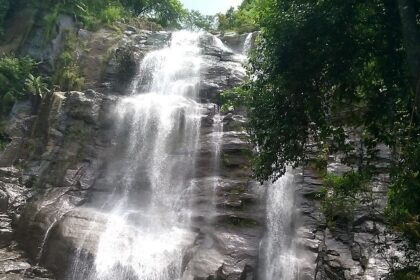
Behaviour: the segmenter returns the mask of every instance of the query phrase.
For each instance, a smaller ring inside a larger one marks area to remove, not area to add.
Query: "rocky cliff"
[[[332,217],[326,218],[324,207],[321,200],[324,184],[323,177],[318,170],[312,164],[298,170],[295,175],[295,211],[294,216],[295,222],[292,226],[295,233],[294,242],[296,242],[296,255],[301,261],[298,279],[394,279],[391,273],[403,267],[410,266],[414,267],[419,266],[419,255],[413,247],[409,248],[406,240],[388,224],[384,214],[387,203],[387,192],[389,184],[389,176],[386,171],[390,164],[391,154],[387,147],[380,144],[377,148],[378,152],[372,163],[379,171],[369,182],[363,191],[354,195],[359,199],[350,206],[342,205],[332,209]],[[341,175],[357,167],[349,163],[345,155],[330,155],[328,161],[327,169],[329,174]],[[360,151],[356,148],[350,154],[355,157]],[[353,143],[353,147],[357,147],[357,143]]]
[[[71,18],[63,16],[58,23],[56,38],[47,43],[40,39],[40,27],[35,24],[31,32],[20,45],[20,51],[44,62],[46,71],[54,71],[54,62],[60,50],[64,30],[69,28],[77,32],[80,53],[79,60],[86,82],[86,91],[54,92],[45,99],[38,112],[34,113],[29,101],[18,102],[11,113],[6,130],[10,142],[0,154],[0,279],[65,279],[74,277],[74,268],[82,265],[86,273],[78,271],[79,278],[86,276],[93,263],[101,234],[104,230],[108,217],[91,207],[92,199],[109,195],[112,190],[106,187],[104,172],[111,160],[110,151],[114,146],[112,134],[115,127],[113,112],[116,103],[130,91],[130,81],[139,71],[139,64],[147,53],[167,45],[171,38],[171,32],[150,32],[123,25],[121,34],[105,29],[94,32],[75,30]],[[194,238],[183,258],[183,274],[186,279],[217,279],[242,280],[261,279],[258,266],[261,252],[260,244],[266,228],[265,187],[252,180],[250,161],[253,153],[245,130],[246,116],[233,112],[219,113],[220,93],[239,84],[245,76],[243,50],[246,37],[228,34],[222,38],[202,33],[199,45],[203,59],[199,92],[202,113],[200,129],[200,147],[197,157],[197,169],[192,180],[196,188],[188,195],[192,210],[191,227]],[[387,180],[383,175],[375,178],[371,193],[372,199],[357,207],[352,219],[337,220],[335,227],[328,227],[318,197],[323,183],[321,177],[312,169],[306,167],[294,173],[294,217],[290,230],[297,245],[295,254],[300,263],[296,279],[384,279],[390,268],[388,261],[393,256],[400,257],[401,253],[396,245],[401,241],[396,236],[387,234],[385,221],[379,213],[383,213]],[[213,156],[216,138],[220,149],[220,170],[216,176],[212,171],[214,166]],[[330,158],[329,171],[340,173],[348,167],[342,166],[338,158]],[[378,164],[387,163],[386,152]]]

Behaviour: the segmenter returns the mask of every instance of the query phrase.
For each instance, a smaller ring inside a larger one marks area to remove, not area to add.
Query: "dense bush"
[[[353,216],[354,210],[357,204],[361,202],[361,193],[367,191],[367,178],[358,172],[348,172],[340,176],[331,174],[327,174],[324,179],[324,185],[320,195],[322,199],[322,206],[327,222],[330,227],[333,227],[337,217],[342,218],[346,218],[350,221]]]
[[[119,20],[123,19],[125,11],[124,10],[122,6],[114,5],[112,6],[110,6],[101,11],[100,17],[102,22],[109,24],[111,24]]]
[[[12,56],[5,56],[0,58],[0,115],[4,115],[8,114],[15,101],[20,98],[25,96],[26,92],[25,86],[25,82],[34,68],[34,61],[29,58],[19,58]]]
[[[419,216],[420,212],[420,143],[415,142],[403,148],[408,150],[403,152],[403,154],[400,160],[395,167],[392,174],[393,180],[389,193],[389,204],[386,211],[393,224],[397,225],[403,231],[413,240],[420,240],[420,220]]]

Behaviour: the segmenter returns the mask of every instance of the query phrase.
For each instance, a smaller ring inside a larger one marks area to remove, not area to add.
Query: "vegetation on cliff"
[[[26,89],[25,88],[25,81],[33,71],[35,66],[33,60],[29,58],[19,58],[12,56],[5,56],[0,58],[0,116],[8,113],[16,100],[25,96]]]
[[[178,0],[164,0],[160,1],[138,0],[54,0],[43,1],[22,0],[0,0],[0,39],[4,34],[5,30],[13,23],[12,18],[25,9],[37,10],[37,16],[41,18],[46,41],[57,37],[57,24],[60,14],[67,14],[72,16],[81,28],[95,29],[105,25],[111,25],[118,21],[130,21],[140,17],[145,17],[165,27],[179,27],[187,12]],[[8,113],[15,100],[25,95],[25,81],[31,73],[37,70],[36,63],[28,58],[20,58],[12,56],[6,56],[0,53],[0,85],[1,113],[4,115]],[[79,90],[83,85],[83,78],[81,74],[75,52],[78,42],[75,34],[68,30],[65,34],[65,43],[61,52],[55,62],[55,72],[48,79],[50,86],[57,85],[63,90]]]
[[[17,11],[27,8],[38,8],[46,14],[45,19],[46,23],[52,25],[55,21],[60,13],[72,14],[84,28],[94,29],[103,24],[111,24],[118,21],[134,17],[143,16],[160,24],[165,27],[179,26],[181,20],[184,16],[186,12],[179,0],[163,0],[159,1],[141,0],[50,0],[44,1],[22,0],[0,0],[0,30],[4,31],[4,26],[9,18]]]

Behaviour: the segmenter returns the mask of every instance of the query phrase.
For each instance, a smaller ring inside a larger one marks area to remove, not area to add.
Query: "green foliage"
[[[100,23],[100,22],[99,18],[95,16],[95,12],[91,10],[89,6],[82,1],[78,2],[80,3],[75,4],[74,10],[74,14],[76,14],[78,19],[79,19],[84,27],[88,29],[93,30],[97,29]]]
[[[83,25],[89,28],[97,28],[100,23],[104,23],[111,24],[117,21],[122,21],[126,16],[131,16],[135,17],[140,16],[146,16],[154,20],[165,27],[179,26],[180,21],[185,15],[185,10],[179,0],[162,0],[158,1],[146,0],[107,0],[103,1],[95,0],[79,0],[72,6],[67,5],[67,9],[73,12],[82,21]]]
[[[413,240],[420,240],[420,143],[416,142],[404,148],[408,150],[403,153],[404,157],[400,159],[400,161],[393,173],[393,183],[390,188],[389,195],[389,203],[386,211],[391,220],[394,224],[398,225],[401,230],[408,234]]]
[[[121,6],[113,5],[115,6],[110,6],[103,10],[101,13],[100,17],[102,22],[109,24],[111,24],[115,22],[120,21],[124,18],[124,10],[122,6]]]
[[[41,99],[43,99],[48,91],[48,89],[47,84],[43,81],[42,77],[38,76],[36,77],[31,74],[30,73],[28,77],[25,81],[25,85],[29,93]]]
[[[252,32],[258,30],[258,27],[256,22],[257,12],[260,8],[261,0],[252,0],[248,1],[244,1],[238,9],[230,8],[225,14],[219,13],[216,15],[218,24],[218,30],[223,32],[228,31],[236,31],[240,33]]]
[[[49,39],[53,38],[55,34],[56,30],[56,24],[59,14],[59,7],[57,4],[48,14],[44,16],[44,24],[45,30],[44,28],[45,36],[48,40]]]
[[[56,65],[56,69],[55,73],[53,77],[53,83],[59,86],[63,90],[67,91],[74,90],[81,90],[84,84],[84,79],[81,73],[81,71],[77,63],[75,51],[76,49],[77,38],[75,32],[67,31],[66,35],[65,45],[62,52],[58,58]]]
[[[419,280],[420,278],[420,268],[416,267],[410,267],[403,269],[393,272],[389,278],[389,279],[394,280]]]
[[[214,27],[215,17],[201,14],[200,12],[195,10],[190,10],[186,15],[183,21],[183,27],[185,28],[192,29],[196,29],[210,31],[214,29]]]
[[[327,174],[324,179],[324,185],[320,195],[322,199],[322,206],[325,217],[329,226],[334,226],[334,222],[337,217],[343,218],[344,217],[349,218],[352,216],[355,206],[359,201],[358,195],[363,191],[366,191],[366,186],[368,181],[366,177],[357,172],[349,172],[341,176]]]
[[[221,110],[224,111],[228,111],[231,109],[238,109],[242,107],[250,105],[250,100],[248,99],[249,95],[246,89],[247,89],[246,86],[241,86],[243,87],[238,87],[227,90],[223,92],[222,91],[221,97],[222,105],[223,103]]]
[[[34,68],[34,61],[29,58],[17,58],[13,56],[5,56],[0,58],[0,115],[7,115],[16,100],[21,97],[25,96],[25,81]]]
[[[149,15],[150,18],[155,20],[158,23],[164,27],[180,27],[181,20],[188,14],[179,0],[167,0],[155,1],[151,0],[147,1],[144,13],[144,15]]]
[[[251,78],[246,88],[252,102],[250,109],[252,137],[260,150],[256,172],[258,177],[265,179],[274,174],[281,174],[288,164],[299,164],[304,161],[307,144],[310,138],[319,143],[331,141],[338,150],[344,149],[345,127],[363,127],[367,141],[376,139],[390,145],[394,145],[408,123],[412,111],[413,97],[409,92],[404,55],[401,49],[401,32],[399,28],[399,15],[394,3],[390,1],[375,1],[367,3],[334,0],[314,2],[310,1],[282,1],[266,0],[258,15],[259,24],[262,28],[262,37],[251,61]]]

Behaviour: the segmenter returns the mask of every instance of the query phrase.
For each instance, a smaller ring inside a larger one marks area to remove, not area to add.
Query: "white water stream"
[[[261,258],[263,266],[260,270],[262,280],[294,280],[299,278],[299,261],[297,257],[295,240],[294,239],[294,203],[295,179],[292,173],[288,172],[275,183],[268,185],[266,205],[267,210],[267,231],[262,243]]]
[[[181,32],[173,32],[170,45],[166,48],[147,54],[141,65],[140,73],[133,85],[133,92],[131,96],[121,99],[116,108],[115,113],[117,121],[115,162],[108,168],[107,180],[112,187],[112,199],[105,204],[104,211],[109,210],[105,231],[100,238],[93,271],[89,275],[90,279],[112,280],[125,279],[158,280],[180,279],[182,260],[186,246],[191,244],[194,236],[188,229],[189,215],[188,203],[182,196],[194,169],[195,155],[198,149],[201,108],[197,102],[201,63],[199,43],[199,33]]]
[[[248,33],[245,39],[242,50],[242,54],[245,56],[247,56],[248,55],[250,50],[251,50],[252,46],[253,33],[251,32],[252,33]]]

